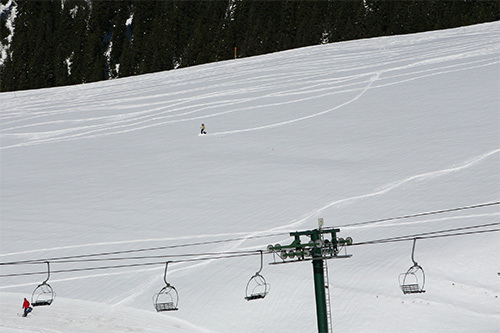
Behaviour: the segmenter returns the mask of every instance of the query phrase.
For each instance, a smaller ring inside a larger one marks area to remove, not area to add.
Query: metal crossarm
[[[319,228],[314,230],[298,231],[289,234],[294,238],[291,244],[282,246],[278,244],[268,246],[268,251],[273,253],[274,262],[270,264],[278,264],[305,261],[311,261],[313,266],[314,287],[315,291],[318,332],[332,332],[333,320],[331,315],[328,268],[326,259],[348,258],[352,256],[347,254],[346,246],[352,245],[352,238],[348,237],[345,239],[337,237],[337,233],[341,230],[337,228],[331,228],[323,229],[323,219],[319,219]],[[303,243],[300,237],[306,236],[309,238]],[[346,254],[339,254],[343,248]]]

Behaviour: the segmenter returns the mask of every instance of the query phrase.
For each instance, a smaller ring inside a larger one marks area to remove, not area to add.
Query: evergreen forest
[[[22,90],[85,83],[168,70],[200,64],[263,54],[301,47],[370,37],[411,33],[456,27],[499,20],[500,1],[442,0],[410,0],[400,1],[378,0],[276,0],[272,1],[256,0],[157,0],[153,1],[53,0],[1,0],[0,25],[0,39],[2,51],[0,91]]]

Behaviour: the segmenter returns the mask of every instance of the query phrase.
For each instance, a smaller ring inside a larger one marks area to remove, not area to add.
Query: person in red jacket
[[[24,312],[23,317],[26,317],[32,310],[32,306],[31,308],[30,303],[25,297],[24,299],[23,306]]]

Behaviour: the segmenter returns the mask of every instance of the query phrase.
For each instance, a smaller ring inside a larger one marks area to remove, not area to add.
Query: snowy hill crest
[[[317,218],[324,218],[326,226],[339,228],[341,237],[352,237],[355,243],[485,225],[495,228],[500,212],[497,205],[366,224],[362,222],[494,202],[500,200],[499,79],[500,48],[497,22],[457,29],[324,45],[146,75],[83,85],[0,94],[1,263],[50,258],[52,272],[49,282],[58,295],[51,307],[38,307],[26,318],[18,317],[22,302],[46,276],[44,264],[1,265],[0,307],[1,331],[135,331],[208,332],[316,331],[316,317],[311,263],[267,265],[272,259],[268,253],[261,273],[273,288],[265,299],[248,302],[244,299],[246,282],[259,268],[258,250],[265,250],[268,244],[290,244],[289,232],[317,228]],[[397,277],[411,266],[411,240],[349,247],[352,258],[328,261],[333,327],[338,332],[446,332],[469,331],[494,332],[500,323],[497,232],[418,240],[415,256],[426,273],[426,294],[402,295]],[[168,314],[155,312],[151,297],[164,286],[164,263],[169,260],[168,280],[179,291],[179,310]],[[209,254],[254,252],[250,255],[217,260]],[[87,261],[64,262],[62,258],[84,256]],[[130,266],[112,269],[85,269],[120,264]],[[198,137],[201,122],[209,134]],[[186,261],[207,256],[212,260]]]

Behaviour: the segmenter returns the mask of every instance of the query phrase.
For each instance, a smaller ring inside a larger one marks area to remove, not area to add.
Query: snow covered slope
[[[340,227],[340,237],[352,236],[354,243],[500,222],[499,205],[376,223],[352,225],[361,222],[500,201],[500,26],[498,22],[458,29],[330,44],[165,72],[84,85],[0,94],[1,237],[0,262],[49,259],[52,273],[49,282],[58,295],[51,307],[39,307],[27,318],[18,317],[22,302],[46,276],[44,263],[0,266],[0,330],[34,332],[103,331],[149,331],[272,332],[316,332],[316,315],[311,263],[265,265],[261,273],[273,287],[264,300],[248,302],[244,299],[246,282],[259,269],[260,259],[255,255],[220,260],[186,261],[200,256],[166,257],[178,255],[265,250],[268,244],[290,244],[289,232],[316,228],[319,216],[325,219],[325,227]],[[426,294],[402,295],[397,277],[411,266],[411,241],[348,247],[352,258],[328,261],[333,328],[340,332],[496,332],[500,326],[499,233],[493,232],[417,240],[415,258],[427,273]],[[174,260],[168,267],[168,280],[179,292],[179,311],[156,314],[151,297],[162,288],[166,260]],[[56,258],[115,252],[120,254],[80,258],[106,261],[65,262]],[[148,263],[152,264],[111,269],[78,270],[94,267]],[[198,136],[200,123],[206,124],[208,135]],[[499,227],[493,226],[461,230],[482,231]],[[35,271],[37,275],[5,276]],[[264,255],[268,264],[273,255]]]

